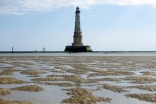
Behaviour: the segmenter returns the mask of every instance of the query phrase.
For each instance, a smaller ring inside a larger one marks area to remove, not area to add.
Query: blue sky
[[[75,16],[75,12],[76,6],[80,6],[81,16],[81,24],[83,39],[83,43],[86,45],[90,45],[93,51],[156,51],[156,0],[73,0],[24,0],[0,0],[0,51],[10,51],[13,46],[15,51],[41,51],[45,47],[47,51],[63,51],[66,45],[70,45],[73,41],[74,30]]]

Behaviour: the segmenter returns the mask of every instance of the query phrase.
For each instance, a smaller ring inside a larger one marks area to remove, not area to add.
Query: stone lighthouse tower
[[[82,39],[82,34],[81,36],[82,32],[80,22],[80,11],[78,6],[76,9],[76,10],[75,14],[76,12],[75,20],[75,29],[74,33],[72,46],[83,46]]]
[[[80,21],[80,11],[78,6],[76,9],[75,15],[76,13],[75,18],[75,26],[73,40],[72,46],[66,46],[65,51],[72,52],[91,52],[92,50],[90,46],[84,45],[83,46],[82,39],[82,33]]]

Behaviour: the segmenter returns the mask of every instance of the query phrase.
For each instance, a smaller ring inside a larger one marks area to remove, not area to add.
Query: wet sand
[[[119,104],[123,103],[123,101],[127,104],[152,104],[156,103],[156,56],[0,56],[0,104],[62,104],[104,104]]]

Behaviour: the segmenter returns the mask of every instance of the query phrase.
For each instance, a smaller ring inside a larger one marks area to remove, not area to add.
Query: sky
[[[79,6],[81,12],[80,16],[81,20],[81,26],[83,38],[83,45],[90,45],[93,51],[156,51],[156,0],[0,0],[0,51],[11,51],[13,46],[15,51],[39,51],[43,50],[43,46],[47,51],[64,51],[66,45],[71,45],[73,42],[74,29],[75,21],[75,11],[77,6]]]

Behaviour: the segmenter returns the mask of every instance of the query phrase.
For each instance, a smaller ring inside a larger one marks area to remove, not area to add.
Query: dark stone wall
[[[92,52],[91,48],[89,47],[91,46],[66,46],[65,51],[68,52]]]

